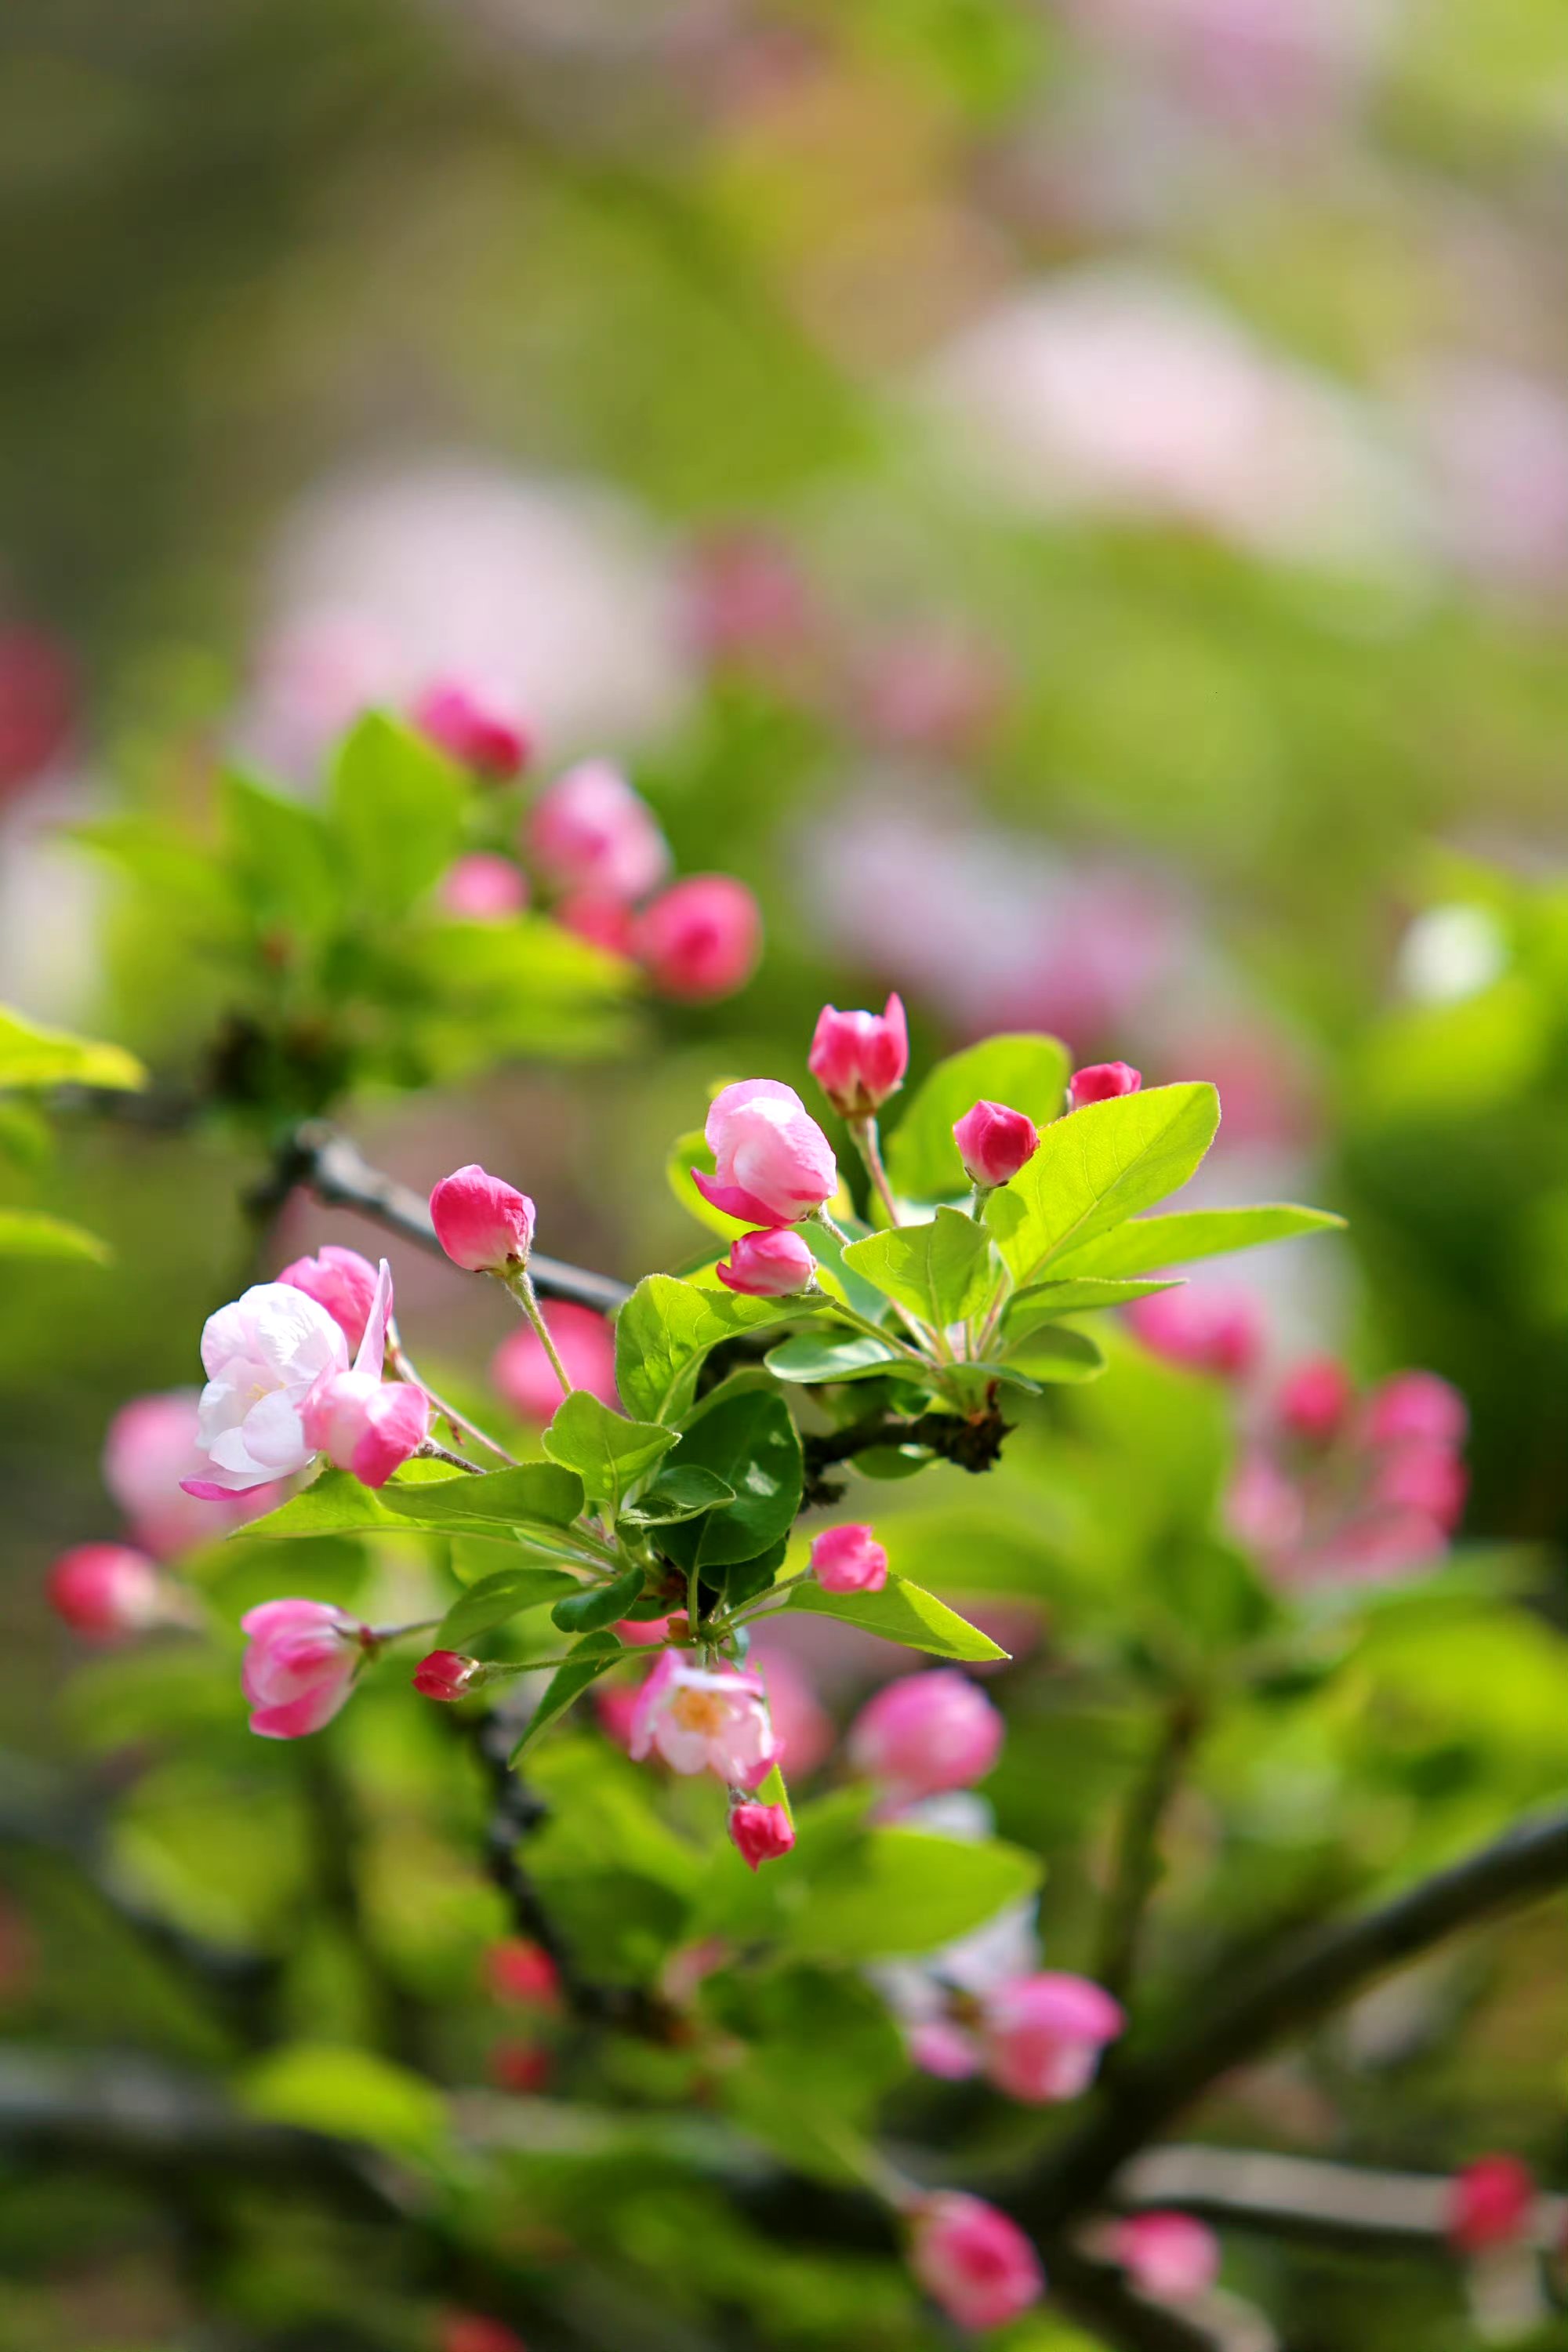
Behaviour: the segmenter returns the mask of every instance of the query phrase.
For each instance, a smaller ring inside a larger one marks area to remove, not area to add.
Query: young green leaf
[[[891,1368],[916,1369],[898,1349],[868,1334],[822,1330],[798,1334],[774,1346],[764,1359],[769,1369],[778,1379],[806,1385],[856,1380],[884,1374]]]
[[[833,1617],[888,1640],[939,1656],[970,1662],[1003,1659],[1009,1654],[931,1593],[892,1572],[880,1591],[829,1593],[810,1579],[790,1587],[790,1608]]]
[[[940,1329],[963,1319],[985,1303],[995,1282],[987,1228],[951,1207],[940,1207],[930,1222],[891,1229],[854,1243],[844,1253],[845,1265],[889,1297]]]
[[[1047,1268],[1186,1182],[1203,1160],[1219,1124],[1219,1101],[1213,1086],[1191,1083],[1156,1088],[1088,1106],[1044,1128],[1037,1152],[1016,1177],[988,1197],[985,1216],[1017,1286],[1037,1284]]]
[[[716,1474],[697,1465],[674,1464],[664,1468],[638,1499],[624,1507],[620,1517],[636,1528],[667,1526],[687,1520],[734,1499],[734,1489]]]
[[[628,1654],[615,1634],[605,1630],[585,1634],[564,1663],[556,1669],[523,1733],[511,1752],[510,1760],[514,1765],[540,1737],[592,1684],[620,1658]]]
[[[591,1499],[606,1499],[617,1507],[621,1495],[651,1469],[657,1461],[677,1442],[675,1432],[654,1423],[628,1420],[606,1407],[598,1397],[581,1388],[565,1397],[542,1437],[543,1449],[553,1462],[581,1477],[585,1493]]]
[[[794,1953],[848,1964],[908,1956],[936,1948],[970,1932],[1037,1888],[1042,1873],[1037,1859],[1016,1847],[994,1841],[967,1842],[900,1828],[879,1828],[854,1841],[812,1880],[808,1899],[793,1913],[785,1934]]]
[[[1311,1232],[1342,1229],[1344,1220],[1332,1213],[1293,1204],[1259,1204],[1235,1208],[1181,1212],[1155,1218],[1135,1220],[1064,1252],[1057,1261],[1057,1272],[1074,1280],[1086,1276],[1118,1279],[1212,1255],[1246,1249]]]
[[[885,1150],[893,1191],[906,1198],[923,1201],[950,1200],[966,1192],[969,1185],[952,1134],[953,1125],[981,1098],[997,1101],[1021,1111],[1041,1127],[1062,1111],[1071,1059],[1067,1048],[1052,1036],[1020,1034],[995,1036],[937,1064],[915,1094]]]
[[[801,1301],[753,1299],[701,1287],[671,1276],[659,1274],[645,1277],[617,1314],[616,1329],[617,1389],[627,1409],[648,1422],[668,1423],[679,1420],[692,1402],[701,1362],[710,1349],[726,1340],[795,1319],[806,1310]]]
[[[38,1211],[0,1208],[0,1259],[107,1264],[113,1254],[104,1241],[82,1228]]]
[[[1169,1280],[1121,1280],[1089,1276],[1045,1282],[1016,1294],[1009,1301],[1001,1325],[1004,1340],[1012,1344],[1040,1326],[1063,1316],[1127,1305],[1137,1298],[1177,1286]]]
[[[443,873],[460,846],[464,794],[461,777],[452,762],[419,734],[380,712],[370,712],[358,721],[339,750],[331,787],[330,809],[341,848],[344,883],[353,898],[377,916],[404,914]]]
[[[710,1470],[735,1490],[735,1501],[670,1529],[663,1547],[682,1566],[715,1567],[750,1560],[787,1533],[799,1508],[803,1486],[803,1461],[799,1435],[781,1397],[763,1390],[746,1389],[731,1393],[720,1392],[690,1425],[680,1441],[680,1461]]]
[[[32,1023],[10,1008],[0,1007],[0,1088],[41,1088],[64,1084],[132,1090],[144,1086],[147,1073],[135,1057],[115,1045],[97,1043]]]
[[[621,1619],[644,1591],[645,1571],[635,1564],[607,1585],[580,1586],[556,1601],[552,1610],[552,1622],[563,1632],[590,1633],[610,1626]]]
[[[309,1488],[248,1527],[245,1535],[289,1538],[372,1529],[476,1533],[504,1537],[514,1530],[525,1538],[531,1526],[557,1530],[569,1527],[584,1507],[583,1482],[573,1474],[552,1464],[530,1464],[478,1476],[459,1473],[439,1480],[393,1481],[375,1493],[344,1472],[325,1470]]]
[[[452,1604],[432,1641],[431,1647],[466,1651],[474,1640],[527,1609],[554,1601],[578,1590],[578,1580],[566,1571],[536,1567],[506,1570],[476,1581]]]
[[[235,881],[258,924],[285,924],[310,940],[331,929],[341,905],[335,844],[322,815],[300,799],[282,795],[232,770],[220,780],[220,803]]]

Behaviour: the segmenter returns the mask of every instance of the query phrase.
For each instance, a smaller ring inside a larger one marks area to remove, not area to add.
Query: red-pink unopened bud
[[[619,1409],[615,1373],[614,1329],[602,1314],[574,1303],[552,1301],[541,1313],[574,1389],[588,1391],[612,1410]],[[521,1321],[496,1349],[490,1364],[490,1377],[508,1407],[522,1420],[548,1423],[562,1402],[561,1384],[537,1335],[528,1324]]]
[[[241,1629],[249,1639],[241,1674],[243,1693],[251,1709],[249,1729],[262,1737],[288,1739],[310,1735],[332,1719],[347,1701],[362,1658],[368,1629],[357,1620],[331,1605],[306,1599],[286,1598],[257,1606],[241,1619]]]
[[[906,1801],[972,1785],[991,1770],[1000,1748],[1005,1730],[1002,1717],[983,1690],[956,1668],[938,1668],[898,1678],[875,1695],[861,1710],[848,1732],[847,1753],[856,1769],[886,1784],[896,1798]]]
[[[635,927],[632,950],[659,994],[681,1003],[711,1003],[734,993],[752,977],[762,952],[762,920],[756,899],[745,884],[725,874],[701,874],[679,881],[645,908]]]
[[[453,678],[435,681],[417,698],[412,715],[416,727],[430,740],[482,778],[498,782],[510,780],[522,770],[533,750],[531,732],[500,698],[471,682]]]
[[[531,2007],[552,2007],[559,1998],[559,1972],[552,1958],[540,1945],[519,1938],[508,1938],[489,1948],[485,1958],[485,1974],[490,1992],[499,2000]]]
[[[719,1279],[727,1288],[742,1295],[764,1297],[792,1295],[807,1288],[816,1278],[816,1264],[809,1247],[797,1233],[786,1227],[741,1234],[731,1243],[729,1256],[714,1268]]]
[[[1367,1437],[1373,1445],[1384,1446],[1415,1442],[1458,1448],[1463,1444],[1468,1429],[1468,1410],[1459,1391],[1438,1375],[1424,1370],[1410,1370],[1394,1375],[1372,1392],[1367,1415]]]
[[[729,1835],[741,1855],[753,1873],[763,1862],[779,1859],[794,1848],[796,1834],[784,1805],[748,1801],[731,1805],[728,1818]]]
[[[808,1067],[835,1109],[846,1118],[866,1118],[901,1087],[909,1063],[909,1041],[906,1017],[900,998],[890,993],[881,1015],[867,1011],[842,1012],[827,1004],[819,1014],[808,1056]]]
[[[447,1256],[463,1269],[501,1275],[525,1265],[531,1246],[535,1222],[535,1207],[531,1198],[489,1174],[476,1163],[469,1163],[440,1181],[430,1194],[429,1207],[437,1239]]]
[[[526,2347],[514,2331],[501,2322],[483,2315],[459,2310],[444,2314],[437,2322],[435,2339],[435,2352],[526,2352]]]
[[[497,853],[478,851],[458,858],[441,879],[437,893],[442,910],[458,919],[483,923],[503,922],[522,913],[528,905],[528,880],[512,860]]]
[[[616,766],[595,759],[580,763],[559,777],[540,797],[526,820],[524,846],[547,881],[557,892],[587,894],[628,905],[642,898],[660,883],[669,866],[669,851],[652,812]]]
[[[1218,2278],[1221,2258],[1219,2241],[1207,2226],[1191,2216],[1173,2211],[1152,2210],[1123,2219],[1115,2225],[1111,2243],[1115,2259],[1126,2271],[1138,2293],[1156,2301],[1181,2303],[1206,2294]]]
[[[778,1082],[760,1079],[739,1082],[721,1090],[710,1108],[704,1133],[716,1160],[713,1177],[693,1169],[693,1181],[706,1199],[725,1213],[749,1223],[768,1227],[794,1224],[832,1197],[837,1187],[837,1170],[831,1144],[793,1089]]]
[[[1262,1310],[1253,1295],[1238,1288],[1193,1285],[1151,1294],[1124,1310],[1139,1340],[1153,1353],[1177,1365],[1220,1378],[1238,1379],[1252,1370],[1263,1349],[1264,1335]]]
[[[281,1270],[277,1281],[299,1290],[324,1307],[342,1331],[351,1348],[356,1349],[363,1337],[376,1289],[377,1269],[356,1250],[334,1244],[324,1244],[315,1257],[302,1256]]]
[[[1445,2226],[1450,2243],[1460,2252],[1472,2255],[1520,2242],[1529,2230],[1535,2199],[1535,2181],[1528,2166],[1510,2154],[1488,2154],[1461,2169],[1450,2182]]]
[[[418,1664],[412,1677],[413,1686],[423,1696],[443,1702],[456,1701],[465,1696],[480,1671],[480,1662],[473,1657],[447,1650],[437,1650],[426,1654]]]
[[[306,1442],[338,1468],[349,1472],[367,1487],[379,1488],[426,1443],[432,1412],[428,1397],[417,1386],[384,1383],[372,1374],[352,1371],[325,1374],[312,1388],[299,1409]]]
[[[862,1523],[847,1523],[822,1531],[811,1547],[810,1564],[818,1583],[826,1591],[840,1593],[880,1591],[886,1585],[889,1570],[888,1554],[882,1545],[876,1540],[870,1525]]]
[[[1398,1448],[1377,1465],[1371,1484],[1372,1498],[1398,1511],[1416,1514],[1436,1523],[1445,1532],[1452,1532],[1463,1516],[1469,1481],[1464,1463],[1444,1446],[1415,1443]]]
[[[1279,1422],[1290,1434],[1313,1446],[1327,1445],[1340,1433],[1348,1417],[1354,1393],[1350,1376],[1337,1358],[1321,1355],[1302,1362],[1288,1375],[1279,1391],[1277,1405]]]
[[[924,2199],[912,2216],[910,2265],[919,2284],[959,2326],[978,2331],[1002,2326],[1033,2305],[1045,2291],[1045,2275],[1031,2242],[1010,2218],[983,2200],[951,2190]]]
[[[542,2043],[515,2038],[499,2042],[489,2055],[489,2074],[496,2086],[521,2096],[536,2095],[547,2086],[553,2070],[552,2053]]]
[[[967,1175],[973,1185],[989,1190],[1010,1181],[1033,1157],[1040,1140],[1034,1122],[1022,1113],[1000,1104],[982,1098],[954,1124],[952,1132]]]
[[[73,1631],[92,1640],[112,1640],[148,1629],[163,1616],[161,1579],[153,1560],[130,1547],[107,1542],[79,1546],[58,1559],[48,1572],[47,1592],[50,1607]]]
[[[1089,1104],[1113,1099],[1138,1091],[1142,1085],[1142,1073],[1123,1062],[1119,1061],[1082,1067],[1074,1072],[1068,1082],[1068,1097],[1069,1110],[1077,1110]]]
[[[1079,2096],[1092,2081],[1102,2047],[1122,2032],[1126,2018],[1116,2000],[1089,1979],[1071,1974],[1047,1971],[1005,1982],[984,2002],[982,2029],[986,2072],[996,2086],[1014,2098],[1035,2104],[1057,2103]]]

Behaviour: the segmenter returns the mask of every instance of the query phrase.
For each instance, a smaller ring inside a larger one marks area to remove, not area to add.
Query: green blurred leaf
[[[901,1828],[873,1829],[836,1856],[811,1881],[809,1898],[788,1923],[787,1941],[796,1954],[849,1964],[913,1955],[937,1948],[984,1924],[1001,1909],[1030,1894],[1040,1884],[1041,1866],[1034,1856],[1000,1842],[964,1842]]]
[[[990,1194],[984,1213],[1017,1285],[1033,1286],[1053,1261],[1060,1260],[1186,1182],[1202,1161],[1218,1127],[1219,1101],[1214,1087],[1200,1082],[1156,1088],[1088,1106],[1044,1128],[1037,1152],[1011,1183]]]
[[[110,1262],[113,1254],[107,1243],[82,1228],[41,1212],[0,1208],[0,1259],[105,1264]]]
[[[258,925],[285,925],[310,940],[328,932],[339,915],[341,900],[337,855],[329,829],[319,813],[298,799],[284,796],[239,773],[229,771],[220,782],[220,799],[225,834],[236,881]]]
[[[790,1587],[790,1609],[832,1617],[896,1643],[942,1657],[972,1662],[1005,1659],[1009,1654],[930,1592],[892,1572],[881,1591],[832,1593],[809,1579]]]
[[[1026,1374],[1032,1381],[1050,1383],[1087,1381],[1098,1378],[1107,1366],[1104,1353],[1093,1339],[1079,1330],[1048,1323],[1035,1329],[1007,1350],[1004,1370]]]
[[[433,2084],[369,2050],[296,2042],[269,2053],[243,2075],[238,2087],[240,2101],[251,2113],[272,2121],[384,2148],[401,2157],[429,2160],[441,2154],[450,2130],[445,2099]]]
[[[1121,1280],[1089,1276],[1049,1281],[1016,1293],[1008,1302],[1002,1322],[1002,1337],[1007,1344],[1020,1339],[1042,1324],[1062,1316],[1126,1305],[1140,1297],[1178,1286],[1164,1280]]]
[[[745,1389],[731,1393],[721,1391],[692,1423],[681,1439],[679,1461],[710,1470],[734,1489],[735,1501],[672,1528],[665,1538],[665,1550],[683,1566],[718,1567],[750,1560],[787,1535],[801,1504],[804,1463],[798,1433],[783,1399],[764,1390]]]
[[[0,1005],[0,1088],[36,1088],[66,1084],[118,1089],[136,1089],[145,1085],[147,1073],[135,1057],[116,1045],[90,1041],[31,1022],[13,1009]]]
[[[987,1228],[955,1209],[943,1206],[925,1223],[898,1227],[854,1243],[844,1253],[844,1264],[882,1293],[939,1329],[964,1319],[984,1304],[995,1283]]]
[[[1291,1204],[1260,1204],[1237,1208],[1181,1212],[1156,1218],[1137,1220],[1062,1253],[1056,1261],[1059,1274],[1076,1280],[1085,1276],[1118,1279],[1180,1263],[1254,1247],[1308,1233],[1342,1229],[1344,1220],[1333,1213]]]
[[[466,1651],[474,1640],[527,1609],[557,1601],[579,1589],[578,1580],[563,1570],[531,1567],[508,1570],[485,1577],[471,1586],[449,1608],[430,1646]]]
[[[390,917],[405,913],[439,877],[460,848],[465,790],[458,770],[426,739],[384,714],[372,711],[359,719],[338,750],[329,802],[342,859],[342,877],[349,894],[374,914]]]
[[[981,1098],[1001,1102],[1026,1114],[1039,1127],[1056,1118],[1062,1109],[1072,1060],[1065,1045],[1047,1035],[1018,1034],[995,1036],[938,1063],[917,1090],[886,1148],[887,1171],[896,1193],[922,1201],[950,1200],[967,1192],[970,1186],[952,1131],[957,1121]]]

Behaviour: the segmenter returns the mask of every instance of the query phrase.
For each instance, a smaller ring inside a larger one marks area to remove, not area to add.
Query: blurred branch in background
[[[1183,2144],[1154,2148],[1135,2158],[1114,2179],[1111,2201],[1130,2210],[1177,2208],[1217,2223],[1360,2252],[1425,2248],[1448,2255],[1453,2183],[1447,2179],[1408,2172],[1386,2171],[1269,2152]],[[1561,2243],[1568,2225],[1568,2198],[1543,2195],[1536,2200],[1531,2232],[1536,2244],[1548,2248]]]

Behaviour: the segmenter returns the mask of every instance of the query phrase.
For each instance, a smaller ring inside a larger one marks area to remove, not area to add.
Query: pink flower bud
[[[940,1668],[910,1675],[889,1684],[865,1705],[850,1728],[847,1750],[857,1769],[887,1784],[890,1793],[902,1801],[970,1785],[990,1771],[1001,1747],[1005,1728],[1002,1717],[982,1689],[955,1668]]]
[[[551,2007],[559,1998],[559,1972],[550,1956],[540,1945],[511,1937],[491,1947],[485,1957],[485,1973],[489,1990],[496,2000],[525,2006]]]
[[[536,2095],[547,2087],[552,2072],[552,2053],[542,2043],[512,2038],[497,2044],[489,2057],[489,2075],[497,2087],[521,2096]]]
[[[1068,1084],[1068,1111],[1075,1111],[1089,1104],[1113,1099],[1138,1091],[1142,1085],[1142,1073],[1123,1062],[1119,1061],[1086,1066],[1074,1072]]]
[[[784,1805],[748,1801],[731,1805],[728,1819],[729,1837],[753,1873],[763,1862],[780,1858],[794,1848],[796,1834]]]
[[[918,2283],[959,2326],[978,2331],[1004,2326],[1035,2304],[1045,2291],[1045,2276],[1031,2242],[1010,2218],[980,2199],[950,2190],[923,2200],[912,2217],[910,2267]]]
[[[731,1290],[747,1296],[765,1297],[792,1295],[808,1288],[816,1279],[816,1262],[806,1243],[795,1232],[786,1228],[743,1234],[731,1242],[729,1257],[714,1268],[720,1281]]]
[[[1111,2236],[1114,2254],[1139,2293],[1156,2301],[1183,2302],[1205,2294],[1217,2280],[1221,2258],[1219,2243],[1212,2229],[1190,2216],[1173,2211],[1150,2210],[1118,2221]]]
[[[1305,1522],[1305,1507],[1300,1490],[1268,1454],[1255,1449],[1242,1455],[1225,1500],[1225,1517],[1229,1530],[1240,1542],[1266,1552],[1277,1552],[1294,1544],[1301,1536]]]
[[[458,919],[486,923],[504,921],[525,911],[530,895],[525,876],[511,860],[496,853],[474,852],[458,858],[442,877],[437,891],[442,910]]]
[[[427,739],[479,775],[497,782],[514,779],[531,757],[533,746],[530,731],[499,697],[469,681],[448,677],[433,682],[421,693],[411,712],[415,725]]]
[[[250,1638],[242,1668],[242,1689],[251,1710],[249,1729],[264,1738],[289,1738],[305,1736],[324,1727],[347,1702],[369,1630],[348,1614],[325,1603],[301,1599],[282,1599],[252,1609],[241,1621],[241,1630]]]
[[[831,1198],[837,1187],[837,1168],[830,1143],[793,1089],[777,1082],[759,1078],[725,1087],[710,1105],[704,1133],[716,1160],[713,1177],[693,1169],[693,1181],[705,1198],[727,1214],[753,1224],[771,1227],[794,1223]]]
[[[526,2347],[515,2332],[500,2321],[479,2314],[459,2310],[443,2314],[437,2326],[434,2352],[526,2352]]]
[[[701,874],[683,878],[643,909],[636,927],[632,948],[654,988],[662,995],[681,1003],[710,1003],[734,993],[752,976],[762,952],[761,914],[754,895],[740,880],[723,874]]]
[[[157,1559],[170,1559],[212,1541],[282,1501],[284,1489],[277,1484],[261,1484],[243,1493],[225,1494],[218,1504],[185,1494],[180,1482],[188,1477],[200,1481],[208,1459],[197,1445],[199,1397],[195,1390],[180,1390],[133,1398],[116,1413],[107,1431],[101,1465],[105,1486],[126,1517],[133,1542]]]
[[[1404,1444],[1376,1465],[1371,1483],[1371,1496],[1376,1503],[1426,1517],[1446,1532],[1451,1532],[1462,1517],[1469,1483],[1464,1464],[1445,1447],[1424,1444]]]
[[[983,1098],[956,1122],[952,1130],[967,1176],[975,1186],[989,1189],[1006,1183],[1027,1163],[1037,1149],[1039,1138],[1035,1124],[1021,1112]]]
[[[301,1257],[281,1270],[278,1281],[307,1295],[326,1309],[342,1330],[351,1349],[357,1349],[365,1332],[377,1286],[377,1269],[358,1252],[342,1245],[325,1244],[314,1257]]]
[[[631,909],[619,901],[584,893],[572,895],[559,900],[552,910],[554,920],[565,929],[609,954],[630,960],[634,951],[636,919]]]
[[[549,884],[560,893],[584,893],[629,905],[656,887],[668,869],[669,851],[652,813],[615,765],[595,759],[563,772],[539,798],[527,818],[524,845]]]
[[[901,1087],[910,1060],[907,1022],[900,996],[890,993],[882,1015],[865,1011],[843,1013],[827,1004],[819,1014],[808,1056],[808,1066],[835,1109],[847,1119],[868,1117]]]
[[[818,1583],[826,1591],[839,1593],[880,1591],[887,1583],[889,1566],[887,1550],[876,1540],[871,1526],[862,1523],[847,1523],[826,1530],[817,1536],[811,1548],[810,1563]]]
[[[1043,1972],[1005,1982],[984,2003],[982,2033],[987,2075],[1008,2096],[1036,2104],[1056,2103],[1079,2096],[1094,2078],[1101,2048],[1123,2032],[1125,2014],[1112,1997],[1088,1979],[1061,1972]]]
[[[1462,2253],[1472,2255],[1520,2242],[1529,2231],[1535,2198],[1535,2182],[1530,2168],[1511,2154],[1488,2154],[1461,2169],[1450,2182],[1445,2228],[1450,2243]]]
[[[731,1787],[754,1790],[779,1759],[780,1747],[773,1727],[761,1679],[727,1666],[702,1668],[667,1650],[640,1688],[631,1730],[630,1753],[639,1762],[655,1753],[679,1774],[692,1775],[708,1769]]]
[[[1382,1447],[1414,1442],[1457,1448],[1462,1445],[1468,1430],[1468,1409],[1458,1390],[1436,1374],[1423,1370],[1410,1370],[1393,1376],[1374,1391],[1369,1402],[1366,1433],[1370,1443]]]
[[[480,1662],[473,1657],[448,1650],[436,1650],[426,1654],[418,1664],[411,1679],[416,1692],[431,1699],[445,1702],[456,1701],[464,1696],[479,1673]]]
[[[652,1619],[617,1621],[614,1629],[624,1644],[632,1647],[663,1645],[667,1640],[684,1641],[687,1630],[687,1616],[683,1611]]]
[[[1152,1353],[1187,1369],[1223,1378],[1238,1379],[1254,1368],[1263,1347],[1263,1314],[1254,1295],[1238,1288],[1192,1285],[1145,1296],[1124,1311],[1138,1339]]]
[[[300,1411],[307,1444],[370,1488],[379,1488],[419,1449],[428,1435],[431,1413],[429,1401],[422,1390],[411,1385],[385,1384],[369,1373],[352,1371],[328,1374],[310,1390]]]
[[[612,1325],[595,1310],[572,1303],[552,1301],[541,1309],[547,1328],[574,1388],[591,1392],[612,1410],[619,1409],[615,1375],[615,1339]],[[521,1322],[500,1345],[491,1360],[490,1375],[499,1393],[518,1418],[544,1424],[552,1418],[562,1401],[561,1386],[537,1336],[530,1326]]]
[[[1320,1355],[1297,1366],[1281,1386],[1276,1406],[1279,1422],[1289,1433],[1312,1446],[1327,1445],[1344,1427],[1353,1399],[1353,1388],[1347,1371],[1338,1359]]]
[[[511,1186],[488,1174],[478,1163],[468,1163],[439,1181],[431,1192],[429,1206],[438,1242],[448,1257],[463,1269],[503,1276],[511,1268],[526,1265],[533,1236],[536,1212],[532,1201]]]
[[[160,1622],[165,1613],[160,1576],[153,1559],[129,1547],[107,1542],[79,1546],[58,1558],[47,1574],[47,1593],[51,1609],[73,1631],[90,1639],[110,1640],[144,1631]]]

